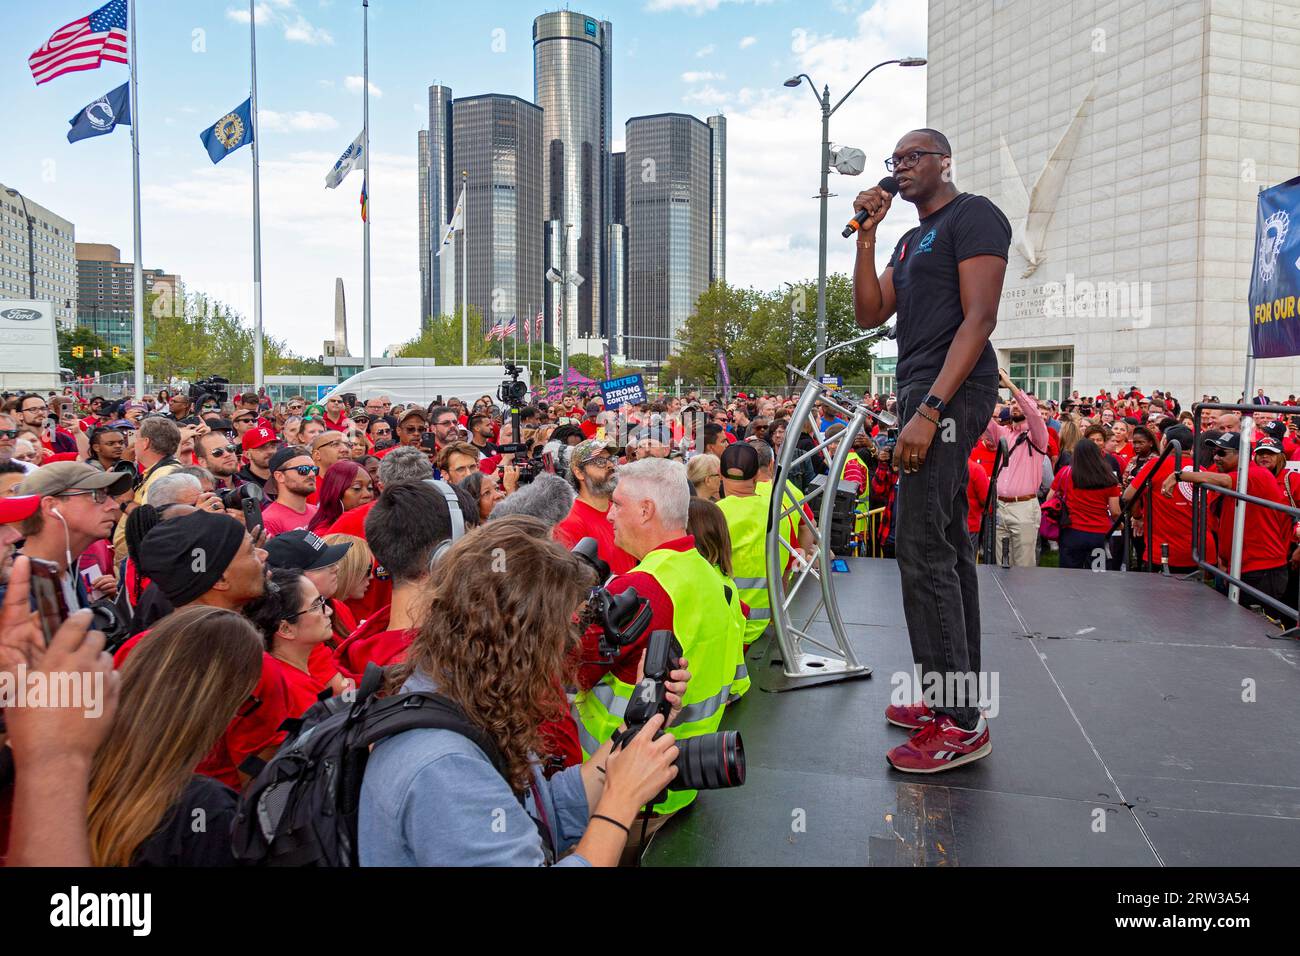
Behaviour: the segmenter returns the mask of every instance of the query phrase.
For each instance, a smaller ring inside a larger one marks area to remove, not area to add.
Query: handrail
[[[1294,619],[1300,618],[1300,600],[1296,600],[1298,607],[1290,607],[1263,593],[1232,574],[1205,560],[1204,538],[1208,531],[1208,488],[1197,482],[1193,487],[1192,557],[1197,566],[1249,595],[1257,601],[1281,615]],[[1193,404],[1193,461],[1197,460],[1201,434],[1201,410],[1236,411],[1252,415],[1258,413],[1289,415],[1300,414],[1300,409],[1294,406],[1260,405],[1241,403],[1219,403],[1209,402]],[[1286,513],[1300,519],[1300,509],[1240,492],[1233,488],[1216,488],[1214,492],[1243,502]],[[1252,450],[1248,448],[1238,450],[1250,454]]]
[[[1170,440],[1137,488],[1136,492],[1126,505],[1123,500],[1127,490],[1121,493],[1121,514],[1115,519],[1106,535],[1108,540],[1118,527],[1123,527],[1123,535],[1120,571],[1127,571],[1132,539],[1132,509],[1138,502],[1145,489],[1146,495],[1144,503],[1144,528],[1145,540],[1149,549],[1152,542],[1154,477],[1171,452],[1175,455],[1175,473],[1182,471],[1182,448],[1178,440]],[[1147,570],[1155,570],[1153,557],[1149,550],[1144,563]]]
[[[990,565],[996,561],[995,547],[996,535],[995,531],[996,525],[997,480],[1002,469],[1008,462],[1010,450],[1005,438],[999,438],[995,455],[993,471],[991,475],[988,496],[984,505],[984,516],[981,520],[980,536],[981,540],[981,553],[985,564]]]

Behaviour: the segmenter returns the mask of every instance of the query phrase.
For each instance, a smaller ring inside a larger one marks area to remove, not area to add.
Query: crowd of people
[[[655,829],[696,800],[696,790],[673,788],[680,741],[711,733],[750,688],[744,650],[769,627],[768,577],[793,573],[812,559],[811,511],[803,502],[830,458],[816,453],[782,476],[776,467],[787,440],[808,451],[847,427],[831,402],[791,429],[795,399],[767,394],[704,401],[695,393],[614,409],[576,391],[510,411],[492,399],[396,405],[383,395],[271,402],[262,394],[193,390],[119,401],[73,395],[7,395],[0,416],[0,560],[4,591],[0,675],[85,673],[104,685],[97,720],[71,709],[4,706],[0,752],[0,857],[11,864],[232,865],[241,793],[319,702],[354,693],[371,665],[385,668],[385,693],[441,694],[485,739],[446,729],[409,730],[376,744],[361,787],[355,860],[363,865],[509,864],[610,865],[634,862]],[[1168,393],[1131,391],[1042,402],[1001,376],[1011,400],[997,407],[969,461],[969,532],[991,532],[1009,564],[1034,565],[1053,547],[1062,567],[1115,567],[1117,518],[1126,504],[1137,509],[1140,553],[1174,572],[1194,572],[1190,487],[1209,485],[1212,503],[1202,554],[1224,568],[1236,502],[1213,491],[1234,481],[1240,448],[1241,416],[1203,412],[1200,446],[1193,448],[1191,413]],[[858,489],[860,519],[853,531],[859,549],[888,556],[895,544],[897,482],[892,433],[875,423],[856,436],[840,477]],[[1243,581],[1278,600],[1294,599],[1300,554],[1292,518],[1248,505]],[[1257,413],[1248,493],[1294,506],[1300,445],[1294,418]],[[615,744],[642,673],[648,634],[671,630],[683,651],[665,682],[665,708],[632,739]],[[639,635],[610,652],[589,601],[597,585],[613,601],[634,596],[643,614]],[[767,566],[768,514],[777,481],[787,505],[783,567]],[[1175,440],[1183,451],[1181,474],[1159,453]],[[874,411],[893,410],[893,396],[867,396]],[[607,578],[576,554],[592,547]],[[188,824],[198,810],[208,822],[200,833]],[[994,469],[1000,441],[1010,455]]]

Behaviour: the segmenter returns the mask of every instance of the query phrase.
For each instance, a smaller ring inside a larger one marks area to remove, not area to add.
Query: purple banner
[[[724,389],[724,401],[730,401],[731,383],[725,353],[722,349],[717,349],[715,353],[719,368],[719,376]]]
[[[1258,193],[1256,248],[1249,294],[1252,345],[1255,359],[1300,355],[1300,216],[1300,176]]]
[[[604,375],[606,380],[613,378],[611,364],[611,355],[609,345],[607,341],[603,346]]]

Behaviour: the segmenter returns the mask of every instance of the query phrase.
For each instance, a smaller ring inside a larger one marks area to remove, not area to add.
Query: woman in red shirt
[[[313,704],[327,687],[336,694],[348,688],[345,679],[336,672],[328,685],[312,674],[309,661],[315,648],[332,637],[331,608],[309,578],[300,571],[292,569],[274,569],[266,594],[245,609],[245,614],[261,632],[272,660],[284,679],[290,716],[299,717]]]
[[[1121,490],[1118,480],[1097,445],[1090,441],[1080,441],[1076,446],[1071,464],[1060,470],[1052,484],[1048,502],[1058,498],[1064,501],[1069,517],[1068,527],[1062,528],[1060,538],[1060,567],[1065,568],[1096,568],[1098,556],[1104,569],[1107,556],[1107,537],[1114,519],[1120,512],[1119,498]]]

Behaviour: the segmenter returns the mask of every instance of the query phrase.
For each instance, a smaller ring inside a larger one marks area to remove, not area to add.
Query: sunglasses
[[[0,438],[16,439],[20,433],[18,429],[0,429]]]
[[[319,466],[311,465],[302,465],[281,470],[286,471],[292,471],[304,477],[315,475],[319,473]]]
[[[231,444],[224,446],[217,446],[210,450],[209,454],[220,457],[226,455],[238,455],[241,450],[240,446]]]

